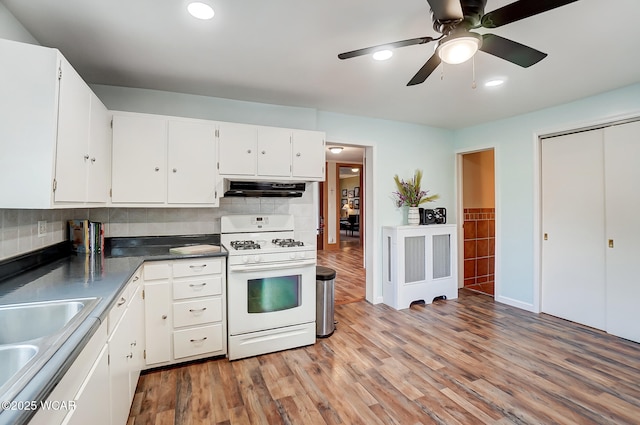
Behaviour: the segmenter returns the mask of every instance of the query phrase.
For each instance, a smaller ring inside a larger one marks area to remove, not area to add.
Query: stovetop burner
[[[297,241],[293,239],[289,238],[285,238],[287,239],[273,239],[272,242],[274,244],[281,247],[291,247],[304,246],[304,243],[301,241]]]
[[[256,242],[251,240],[247,240],[243,241],[237,240],[239,241],[231,241],[230,243],[231,247],[237,250],[249,250],[260,249],[260,245]]]

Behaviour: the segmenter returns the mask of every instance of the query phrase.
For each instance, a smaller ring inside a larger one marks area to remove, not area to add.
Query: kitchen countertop
[[[219,237],[215,235],[193,237],[125,238],[115,238],[106,244],[105,254],[85,255],[72,254],[0,282],[0,305],[40,301],[95,297],[102,298],[89,315],[62,345],[59,349],[13,399],[16,402],[39,402],[45,400],[107,316],[119,295],[135,272],[145,261],[162,261],[178,259],[227,256],[227,251],[222,247],[220,252],[197,255],[174,255],[169,253],[169,247],[181,246],[205,243],[219,245]],[[4,410],[0,411],[0,425],[27,423],[35,412],[27,410]]]

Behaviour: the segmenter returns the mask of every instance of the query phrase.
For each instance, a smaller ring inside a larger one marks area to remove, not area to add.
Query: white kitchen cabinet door
[[[145,283],[144,287],[145,295],[144,303],[145,329],[146,364],[151,365],[163,362],[167,362],[171,360],[171,336],[172,328],[171,307],[172,303],[171,296],[171,289],[169,281],[154,283]]]
[[[216,153],[215,124],[203,122],[169,121],[168,126],[168,157],[169,161],[168,190],[168,204],[204,204],[217,205],[218,201],[216,190],[216,183],[217,175],[216,170],[217,162]]]
[[[292,177],[298,177],[311,180],[319,180],[323,181],[325,177],[325,148],[324,134],[320,132],[312,131],[294,130],[292,137]]]
[[[637,163],[640,156],[640,121],[611,127],[605,129],[605,150],[604,154],[605,166],[606,232],[607,244],[606,255],[606,329],[609,333],[640,343],[640,309],[638,305],[640,298],[640,281],[637,276],[636,265],[640,256],[640,222],[637,217],[637,213],[640,209],[640,168]]]
[[[224,175],[237,175],[252,176],[256,174],[257,160],[257,127],[249,125],[226,123],[220,123],[218,131],[219,155],[219,174]]]
[[[167,122],[164,118],[138,115],[115,115],[113,117],[112,203],[166,203],[167,155]]]
[[[109,425],[111,414],[109,397],[105,397],[105,389],[109,387],[109,375],[108,352],[107,345],[105,345],[75,398],[75,409],[69,412],[62,423],[62,425]]]
[[[143,285],[138,285],[133,295],[128,308],[128,318],[131,329],[131,338],[130,342],[132,358],[129,364],[129,390],[130,403],[132,402],[140,373],[145,367],[144,351],[145,349],[144,312],[144,303],[142,294],[143,290]]]
[[[542,312],[600,329],[605,329],[605,242],[603,146],[603,130],[595,130],[546,139],[542,140],[542,229],[543,233],[542,250]]]
[[[291,130],[287,129],[271,127],[259,127],[258,132],[257,175],[261,176],[278,177],[289,177],[291,174]]]
[[[131,344],[132,339],[129,311],[127,310],[118,324],[110,336],[108,343],[109,359],[109,387],[111,411],[111,425],[117,425],[126,424],[131,403],[130,398],[130,366],[133,356]]]
[[[109,201],[109,191],[111,180],[111,117],[107,109],[97,96],[91,92],[90,112],[89,141],[88,153],[89,157],[87,168],[87,186],[86,201],[90,203],[105,203]]]
[[[87,170],[90,158],[89,147],[91,91],[84,81],[65,59],[61,58],[61,72],[59,96],[57,141],[56,150],[56,185],[54,195],[55,202],[84,202],[86,198],[87,186]]]

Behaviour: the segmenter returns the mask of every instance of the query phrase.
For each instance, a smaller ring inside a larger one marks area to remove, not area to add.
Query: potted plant
[[[409,206],[408,217],[408,224],[413,225],[418,225],[420,221],[419,212],[419,205],[428,202],[432,202],[439,198],[439,194],[428,195],[429,190],[421,190],[421,180],[423,174],[421,170],[416,170],[413,178],[406,181],[399,179],[398,175],[393,176],[397,189],[393,193],[397,207],[405,206]]]

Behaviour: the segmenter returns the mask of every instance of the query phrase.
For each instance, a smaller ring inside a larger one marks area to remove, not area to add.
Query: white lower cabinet
[[[114,320],[118,322],[109,325],[110,332],[108,340],[109,386],[109,394],[112,425],[126,425],[130,408],[139,376],[144,363],[143,354],[144,338],[143,333],[142,290],[139,280],[141,271],[137,271],[125,288],[121,297],[113,308],[108,321]],[[117,310],[125,308],[122,314]],[[118,311],[118,314],[114,314],[114,310]]]
[[[40,409],[30,421],[29,425],[78,424],[107,425],[111,424],[109,396],[105,396],[105,391],[109,386],[109,371],[107,345],[107,326],[104,322],[93,336],[43,404],[45,407]]]
[[[226,264],[224,258],[203,258],[156,262],[149,262],[144,265],[146,360],[147,367],[155,367],[189,360],[226,354],[226,317],[225,276]]]
[[[396,309],[408,308],[413,301],[423,301],[428,304],[435,298],[443,296],[450,299],[457,299],[457,270],[456,225],[441,225],[403,226],[383,227],[383,297],[384,303]]]

